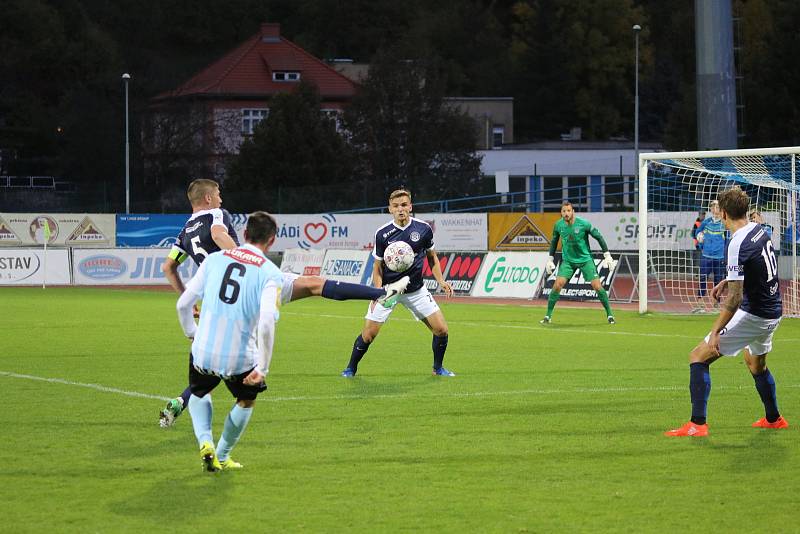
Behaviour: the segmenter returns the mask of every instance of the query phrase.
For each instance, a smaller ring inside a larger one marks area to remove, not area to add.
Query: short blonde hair
[[[410,202],[411,200],[411,192],[406,189],[397,189],[399,190],[395,190],[390,194],[389,198],[389,202],[390,202],[396,198],[403,196],[408,196]]]
[[[187,190],[187,196],[190,202],[193,206],[202,202],[206,194],[211,194],[214,190],[219,189],[219,185],[216,181],[209,179],[204,179],[196,179],[191,182]]]

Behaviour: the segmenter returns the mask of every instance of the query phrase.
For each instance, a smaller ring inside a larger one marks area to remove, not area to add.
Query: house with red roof
[[[236,48],[206,67],[175,89],[158,95],[151,101],[151,117],[148,130],[145,134],[145,159],[156,159],[159,152],[182,153],[194,151],[205,156],[206,170],[198,173],[220,179],[224,177],[224,161],[230,154],[235,154],[246,137],[252,135],[254,127],[268,115],[271,98],[280,93],[293,91],[303,79],[317,86],[321,99],[321,112],[337,116],[354,97],[358,87],[356,83],[287,39],[280,35],[280,23],[263,23],[258,32]]]

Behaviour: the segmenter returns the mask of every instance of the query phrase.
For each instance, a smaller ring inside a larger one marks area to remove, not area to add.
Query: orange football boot
[[[678,436],[701,437],[708,436],[708,424],[698,425],[690,421],[676,429],[670,430],[664,433],[665,436]]]
[[[771,423],[764,417],[753,423],[751,427],[760,428],[779,429],[788,428],[789,424],[782,416],[780,416],[776,421]]]

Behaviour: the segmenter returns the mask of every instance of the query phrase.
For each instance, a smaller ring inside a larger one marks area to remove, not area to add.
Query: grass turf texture
[[[307,299],[283,307],[268,392],[259,398],[251,423],[233,455],[245,470],[211,475],[202,473],[189,415],[184,413],[173,429],[159,429],[156,416],[165,399],[178,394],[185,385],[189,344],[179,331],[173,293],[71,288],[0,288],[4,312],[0,350],[0,412],[7,461],[0,472],[4,531],[190,532],[199,531],[428,531],[433,532],[660,531],[681,529],[725,531],[784,531],[796,528],[796,482],[800,477],[798,430],[800,320],[783,320],[769,362],[777,382],[780,408],[793,427],[772,432],[749,427],[764,411],[742,359],[725,358],[713,364],[709,438],[665,438],[661,433],[686,421],[689,415],[687,354],[712,324],[712,316],[647,316],[617,312],[618,325],[607,326],[601,307],[586,309],[556,308],[553,325],[539,326],[544,307],[478,305],[442,302],[451,330],[445,365],[459,375],[451,379],[431,376],[431,335],[403,309],[397,310],[363,361],[354,380],[339,377],[362,325],[365,303]],[[214,392],[216,439],[232,400],[223,385]]]

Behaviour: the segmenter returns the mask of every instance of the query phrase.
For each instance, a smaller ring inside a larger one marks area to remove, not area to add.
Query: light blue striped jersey
[[[277,321],[282,275],[278,268],[254,245],[246,244],[238,248],[210,254],[186,288],[203,297],[198,329],[191,347],[195,366],[206,371],[223,376],[237,375],[253,369],[257,362],[258,352],[256,340],[262,293],[268,285],[274,285],[278,291],[273,313]]]

